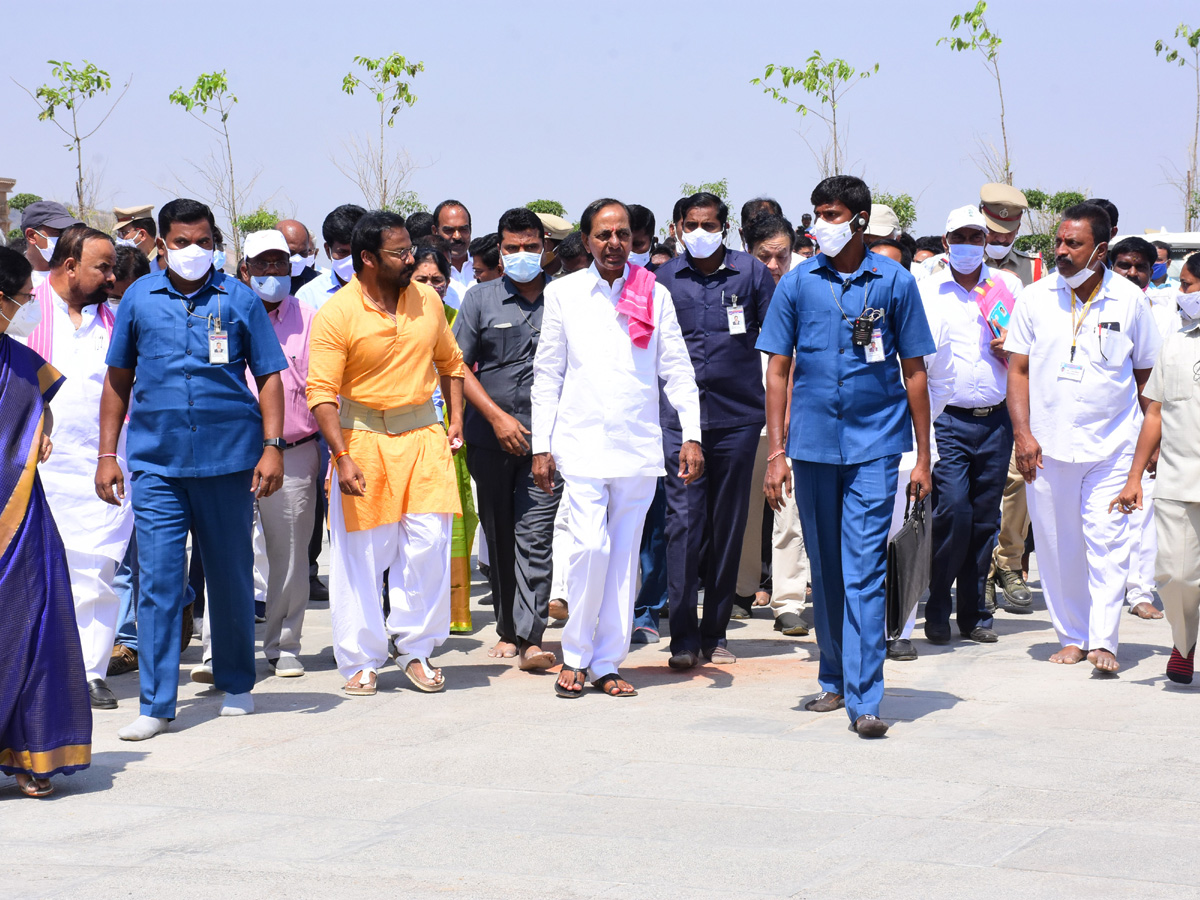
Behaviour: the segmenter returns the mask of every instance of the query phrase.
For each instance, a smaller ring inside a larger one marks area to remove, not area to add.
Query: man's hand
[[[529,452],[530,446],[525,436],[531,433],[516,418],[502,411],[499,412],[491,423],[497,439],[504,450],[512,455],[523,456]]]
[[[266,447],[254,470],[251,488],[257,498],[261,499],[269,497],[281,487],[283,475],[283,453],[280,449],[273,447]]]
[[[367,484],[365,477],[349,455],[343,455],[337,461],[335,465],[339,487],[342,493],[353,496],[364,496]]]
[[[1156,479],[1157,471],[1157,465],[1160,455],[1160,448],[1156,448],[1147,463],[1145,471],[1152,479]]]
[[[554,490],[554,484],[556,472],[556,465],[551,453],[546,452],[533,455],[532,472],[536,486],[548,494],[552,494]]]
[[[1002,360],[1008,360],[1008,354],[1004,347],[1008,332],[1008,328],[1000,327],[1000,336],[993,338],[990,342],[990,348],[993,355]]]
[[[53,443],[48,434],[43,433],[41,436],[39,451],[39,462],[44,463],[50,458],[53,448]]]
[[[932,488],[932,482],[929,464],[924,462],[918,462],[911,472],[909,484],[907,488],[907,497],[914,503],[931,494]]]
[[[1016,454],[1016,463],[1018,470],[1027,484],[1035,481],[1038,469],[1043,467],[1041,446],[1029,431],[1016,433],[1014,441]]]
[[[695,441],[687,441],[682,444],[679,456],[680,463],[678,475],[683,481],[685,485],[689,485],[701,477],[704,469],[704,461],[703,454],[700,444]]]
[[[773,510],[777,512],[784,510],[787,498],[793,496],[793,478],[791,469],[788,465],[785,454],[780,454],[768,463],[763,489],[768,503]]]
[[[447,434],[452,454],[456,454],[462,449],[464,442],[461,423],[452,421],[448,427]]]
[[[116,460],[110,457],[106,457],[98,460],[95,482],[96,492],[99,498],[109,504],[119,506],[126,495],[123,474]]]
[[[1115,509],[1124,515],[1129,515],[1135,510],[1141,510],[1143,506],[1143,491],[1140,477],[1130,477],[1120,494],[1110,503],[1109,509],[1110,515]]]

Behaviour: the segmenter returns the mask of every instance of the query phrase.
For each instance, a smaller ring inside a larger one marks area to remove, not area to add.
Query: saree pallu
[[[456,480],[463,514],[455,516],[453,525],[451,551],[451,633],[468,633],[472,631],[472,620],[470,608],[471,580],[471,555],[473,540],[478,524],[478,518],[474,506],[470,475],[466,463],[465,444],[453,457]],[[444,308],[448,323],[453,324],[457,310],[445,304]],[[448,426],[448,410],[443,410],[444,418]]]
[[[41,778],[80,770],[90,765],[92,716],[64,548],[46,500],[36,468],[43,428],[45,407],[63,382],[62,376],[33,351],[0,334],[0,645],[5,651],[0,656],[0,770],[7,774],[26,773]]]

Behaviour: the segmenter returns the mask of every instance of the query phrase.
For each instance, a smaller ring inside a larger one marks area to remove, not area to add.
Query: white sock
[[[254,712],[254,702],[250,692],[238,694],[226,693],[224,701],[220,711],[220,716],[240,716]]]
[[[142,715],[131,723],[118,731],[118,738],[125,741],[139,741],[149,739],[160,733],[167,731],[169,719]]]

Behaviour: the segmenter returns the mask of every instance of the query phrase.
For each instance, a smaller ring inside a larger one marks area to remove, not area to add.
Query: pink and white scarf
[[[54,294],[48,276],[33,292],[33,301],[41,305],[41,322],[30,334],[27,341],[27,346],[47,362],[52,363],[54,308]],[[103,303],[98,306],[97,315],[110,338],[114,327],[115,318],[108,303]]]
[[[630,339],[634,346],[644,350],[648,346],[654,330],[653,295],[656,280],[654,274],[642,267],[630,264],[630,272],[616,305],[617,312],[628,316]]]

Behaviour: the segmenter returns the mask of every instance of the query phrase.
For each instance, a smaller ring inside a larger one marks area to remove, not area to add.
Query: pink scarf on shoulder
[[[27,341],[27,346],[47,362],[52,363],[54,308],[53,301],[53,291],[47,277],[34,291],[33,301],[41,305],[41,322],[30,334]],[[108,304],[104,302],[98,306],[97,316],[111,339],[115,318]]]
[[[642,267],[630,264],[630,272],[616,305],[616,311],[629,317],[629,335],[634,346],[644,350],[648,346],[654,330],[653,295],[656,280],[654,274]]]

